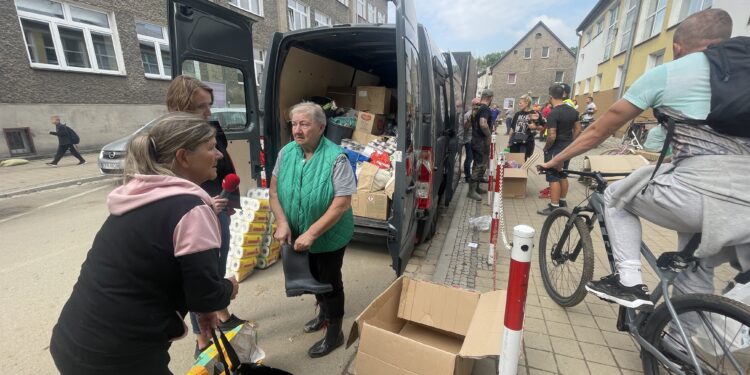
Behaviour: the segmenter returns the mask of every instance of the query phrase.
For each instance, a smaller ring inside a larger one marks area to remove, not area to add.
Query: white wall
[[[713,7],[726,10],[731,15],[733,22],[733,29],[732,36],[750,36],[750,2],[746,0],[713,0]]]
[[[579,82],[591,77],[596,76],[599,63],[601,62],[604,52],[604,48],[606,37],[606,27],[605,30],[597,36],[593,38],[590,42],[580,49],[577,62],[574,82]]]

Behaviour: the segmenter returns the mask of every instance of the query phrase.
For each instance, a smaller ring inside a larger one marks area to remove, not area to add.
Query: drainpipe
[[[580,31],[576,31],[576,35],[578,36],[579,40],[578,49],[577,47],[575,62],[573,74],[573,79],[570,85],[571,89],[575,88],[575,82],[577,74],[577,68],[579,61],[581,51],[582,47],[582,43],[581,40],[582,34]],[[576,91],[574,96],[580,94]]]
[[[630,40],[630,46],[626,52],[620,84],[618,88],[617,95],[617,99],[622,98],[623,93],[628,71],[629,71],[629,65],[633,48],[635,43],[637,27],[638,27],[639,17],[642,1],[639,0],[636,7],[635,13],[635,17]]]

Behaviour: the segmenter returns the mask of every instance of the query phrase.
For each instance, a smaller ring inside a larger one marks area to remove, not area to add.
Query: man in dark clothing
[[[66,125],[61,123],[58,115],[51,116],[51,121],[56,127],[55,131],[48,132],[49,134],[57,136],[59,144],[56,154],[52,162],[46,164],[50,166],[56,167],[57,164],[64,155],[67,150],[70,150],[71,154],[79,160],[78,166],[86,163],[85,159],[78,152],[74,143],[71,131]]]
[[[474,162],[471,179],[467,196],[468,197],[475,200],[482,200],[481,195],[486,193],[487,191],[479,186],[483,179],[489,160],[489,147],[491,139],[491,134],[490,127],[492,115],[489,105],[491,104],[494,93],[490,89],[485,89],[481,95],[479,106],[472,112],[471,127],[472,125],[472,147]]]
[[[544,158],[545,162],[549,161],[558,153],[567,147],[581,132],[580,122],[578,120],[578,111],[564,102],[565,94],[565,88],[559,84],[555,84],[549,88],[550,101],[553,106],[547,119],[547,139],[544,148]],[[548,215],[555,209],[559,207],[567,207],[566,198],[568,187],[568,181],[565,175],[555,176],[549,174],[545,177],[550,186],[550,202],[547,207],[537,212],[542,215]],[[564,169],[568,168],[569,161],[565,161]]]

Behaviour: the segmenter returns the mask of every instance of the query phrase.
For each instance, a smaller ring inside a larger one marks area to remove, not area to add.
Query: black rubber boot
[[[475,191],[480,195],[483,195],[487,193],[487,190],[481,187],[481,184],[483,183],[477,183]]]
[[[471,199],[473,199],[477,201],[481,201],[482,197],[478,194],[476,190],[478,183],[476,182],[470,182],[468,189],[467,195],[466,196]]]
[[[342,330],[342,319],[330,319],[326,330],[326,334],[324,338],[313,345],[308,351],[308,355],[312,358],[319,358],[327,355],[344,343],[344,336]]]
[[[281,247],[282,262],[285,278],[285,287],[287,296],[290,297],[298,296],[306,293],[313,294],[323,294],[333,291],[332,285],[318,282],[312,275],[310,271],[309,261],[307,252],[295,252],[291,244],[283,244]]]
[[[319,303],[318,305],[319,309],[318,314],[315,318],[307,322],[304,327],[304,332],[307,333],[315,332],[320,330],[326,326],[328,322],[325,316],[325,311],[323,305]]]

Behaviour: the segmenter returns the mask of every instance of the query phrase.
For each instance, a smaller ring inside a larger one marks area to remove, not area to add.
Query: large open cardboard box
[[[592,155],[584,157],[584,170],[601,172],[602,173],[630,173],[636,169],[649,164],[649,161],[641,155]],[[624,177],[606,177],[605,180],[611,181],[625,178]]]
[[[483,293],[465,290],[413,279],[402,276],[380,295],[361,313],[352,326],[346,347],[360,339],[356,361],[356,374],[361,375],[375,374],[444,375],[470,375],[476,359],[499,355],[502,345],[503,325],[506,297],[506,291],[502,290]]]
[[[526,168],[504,168],[504,173],[502,189],[502,196],[505,198],[525,198],[526,194],[526,188],[528,177],[528,172]],[[504,156],[506,161],[516,161],[519,165],[523,165],[525,161],[525,154],[521,153],[508,153]]]
[[[387,114],[390,112],[391,92],[388,88],[381,86],[358,86],[356,90],[355,109],[361,111],[366,111],[375,114]]]

